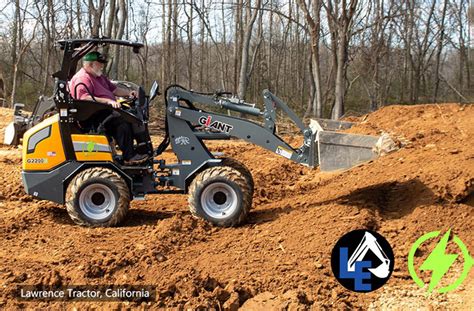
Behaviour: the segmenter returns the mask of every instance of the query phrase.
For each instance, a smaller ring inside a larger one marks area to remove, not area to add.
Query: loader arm
[[[233,137],[239,138],[255,144],[295,162],[314,167],[314,141],[315,135],[310,128],[304,127],[303,123],[287,105],[266,89],[263,94],[266,107],[264,111],[245,103],[236,103],[232,100],[225,98],[200,94],[177,87],[169,91],[167,113],[171,120],[181,120],[198,126],[193,128],[193,134],[200,139],[223,139]],[[305,138],[302,146],[295,149],[286,142],[275,133],[276,107],[281,108],[295,123],[300,129],[301,133]],[[263,126],[247,119],[219,114],[180,105],[180,101],[196,103],[223,108],[263,118],[266,125]]]
[[[198,172],[207,167],[220,165],[221,159],[215,159],[204,143],[205,140],[228,139],[234,137],[242,139],[264,148],[279,155],[298,163],[312,167],[316,165],[315,158],[316,152],[315,135],[310,128],[305,128],[297,117],[282,101],[274,103],[276,97],[268,91],[264,91],[265,107],[263,111],[239,99],[225,97],[220,94],[206,94],[190,91],[178,86],[171,86],[166,91],[166,116],[167,134],[173,150],[178,159],[178,163],[168,165],[162,164],[160,168],[171,170],[171,176],[161,177],[161,184],[176,186],[182,189],[187,189],[189,183]],[[275,133],[276,107],[282,108],[297,124],[304,138],[304,142],[301,147],[297,148],[292,147]],[[196,108],[193,104],[199,104],[207,106],[227,109],[261,118],[263,126],[253,121],[243,118],[225,115]]]

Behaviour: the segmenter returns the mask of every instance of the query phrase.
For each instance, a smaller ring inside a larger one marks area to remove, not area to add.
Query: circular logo
[[[368,292],[376,290],[385,284],[391,276],[394,266],[394,257],[392,248],[385,238],[376,232],[368,230],[355,230],[346,234],[340,238],[332,250],[331,261],[332,270],[334,275],[341,285],[352,291],[359,292]]]

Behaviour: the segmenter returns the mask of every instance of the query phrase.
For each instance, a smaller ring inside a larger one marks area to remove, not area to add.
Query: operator
[[[74,98],[80,100],[92,100],[112,106],[114,108],[120,108],[121,104],[116,101],[116,96],[126,97],[124,96],[136,97],[136,91],[116,86],[110,82],[108,78],[103,75],[104,66],[107,62],[107,58],[96,50],[85,55],[83,59],[83,67],[72,77],[69,87],[71,93]],[[148,159],[148,155],[144,154],[137,154],[133,147],[133,134],[132,125],[124,120],[121,116],[110,120],[106,125],[106,133],[114,138],[122,151],[123,160],[125,165],[134,165],[142,163]]]

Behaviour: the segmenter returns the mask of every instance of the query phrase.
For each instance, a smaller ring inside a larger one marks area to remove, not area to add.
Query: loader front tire
[[[80,172],[70,181],[66,194],[66,207],[69,215],[76,224],[92,227],[109,227],[118,225],[125,217],[128,211],[130,200],[130,192],[126,183],[120,175],[108,168],[94,167]]]
[[[252,199],[254,190],[254,181],[252,175],[250,171],[244,164],[237,160],[233,158],[222,158],[222,162],[221,162],[223,166],[227,166],[231,167],[235,169],[241,173],[245,179],[249,187],[250,191],[250,199]]]
[[[189,199],[188,199],[190,210],[193,216],[202,218],[218,226],[225,227],[237,226],[245,220],[251,207],[251,199],[249,186],[243,175],[237,170],[228,166],[218,166],[206,169],[197,175],[192,182],[189,189]]]

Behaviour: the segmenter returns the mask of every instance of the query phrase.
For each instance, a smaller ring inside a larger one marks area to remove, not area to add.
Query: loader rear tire
[[[118,225],[125,217],[128,211],[130,200],[130,192],[126,183],[123,178],[111,169],[99,167],[93,167],[80,172],[70,181],[66,194],[66,207],[69,215],[76,224],[92,227],[109,227]]]
[[[237,170],[228,166],[219,166],[206,169],[197,175],[192,182],[189,189],[189,199],[188,199],[190,210],[193,216],[205,219],[217,226],[226,227],[236,226],[242,223],[246,218],[251,207],[251,200],[249,184],[241,173]]]
[[[254,189],[254,181],[252,175],[250,171],[244,164],[237,160],[233,158],[222,158],[222,162],[221,162],[223,166],[228,166],[233,168],[240,172],[242,174],[246,181],[249,186],[250,192],[250,197],[252,200]]]

